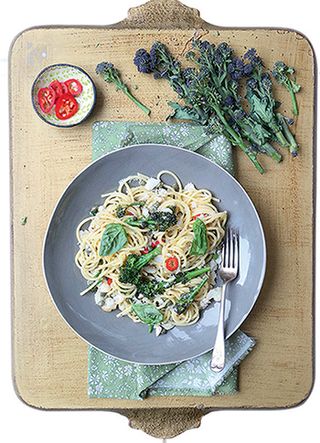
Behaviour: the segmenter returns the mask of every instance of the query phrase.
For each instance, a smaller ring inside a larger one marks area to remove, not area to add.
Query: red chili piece
[[[153,249],[160,244],[160,240],[159,242],[158,240],[151,243],[152,250]]]
[[[55,109],[56,115],[60,120],[64,120],[68,119],[74,115],[78,110],[79,106],[75,98],[70,94],[63,94],[62,96],[58,98]]]
[[[51,82],[49,86],[50,87],[55,91],[56,99],[56,100],[63,95],[64,92],[63,91],[62,84],[57,80],[55,80]]]
[[[199,217],[201,216],[205,216],[207,214],[202,213],[198,213],[200,214],[197,214],[193,216],[193,220],[195,220]]]
[[[76,79],[69,79],[64,82],[68,90],[68,92],[74,96],[76,96],[80,95],[83,89],[82,84]]]
[[[43,87],[45,88],[41,88],[38,92],[38,102],[42,111],[45,113],[49,113],[50,111],[53,107],[55,103],[56,95],[54,89],[50,87]]]
[[[167,258],[165,262],[166,268],[171,272],[176,270],[177,268],[178,270],[179,263],[177,257],[172,256],[172,257]]]

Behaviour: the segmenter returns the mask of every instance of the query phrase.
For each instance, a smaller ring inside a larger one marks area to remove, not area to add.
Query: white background
[[[18,441],[38,443],[64,442],[71,441],[78,443],[117,440],[134,442],[150,442],[156,440],[140,431],[132,430],[127,426],[127,419],[115,413],[94,411],[72,412],[53,411],[47,412],[30,408],[21,402],[15,395],[11,381],[10,303],[9,286],[9,180],[8,173],[9,167],[7,85],[7,70],[9,46],[15,35],[27,27],[51,24],[86,24],[99,25],[115,23],[124,18],[129,7],[140,4],[143,0],[92,1],[74,0],[56,0],[52,1],[30,0],[22,1],[12,0],[2,4],[0,22],[0,67],[1,71],[0,92],[1,102],[0,187],[1,206],[0,228],[2,243],[1,265],[0,322],[1,352],[0,365],[0,403],[1,413],[0,440]],[[212,413],[203,419],[201,428],[190,431],[176,438],[176,442],[187,443],[195,440],[220,442],[255,443],[286,441],[292,443],[299,443],[306,440],[319,441],[319,409],[320,405],[319,382],[316,382],[310,398],[301,406],[293,409],[276,411],[223,411]],[[265,26],[294,28],[306,34],[318,52],[320,47],[319,34],[319,16],[315,9],[316,1],[307,0],[298,2],[294,0],[231,0],[227,1],[185,0],[185,4],[199,9],[203,18],[207,21],[222,26]]]

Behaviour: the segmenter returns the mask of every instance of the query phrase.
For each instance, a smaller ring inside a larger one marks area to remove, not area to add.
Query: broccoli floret
[[[153,230],[165,231],[177,223],[177,218],[174,212],[174,207],[171,212],[161,211],[154,211],[150,213],[149,217],[144,217],[140,218],[134,217],[129,217],[126,221],[126,223],[132,226],[136,226],[142,229],[149,228]]]
[[[174,212],[175,211],[169,212],[160,211],[156,211],[150,214],[150,220],[156,223],[156,225],[159,231],[165,231],[172,226],[174,226],[177,222],[177,218]]]
[[[127,208],[126,206],[118,206],[116,210],[116,216],[119,218],[121,218],[125,216]]]
[[[279,84],[284,86],[289,92],[292,101],[293,111],[294,115],[298,115],[299,113],[297,102],[295,94],[300,91],[301,87],[296,81],[296,79],[292,76],[295,71],[293,67],[288,67],[285,63],[281,61],[277,61],[274,65],[272,73],[273,76]]]
[[[176,277],[170,281],[160,281],[145,279],[141,274],[142,269],[155,257],[161,253],[161,248],[159,245],[148,253],[143,255],[131,254],[128,257],[124,265],[121,267],[119,279],[121,283],[132,284],[136,286],[138,294],[142,294],[149,299],[158,294],[162,294],[169,288],[179,283],[185,283],[210,271],[211,267],[206,267],[186,272],[182,272],[176,275]]]
[[[158,282],[154,280],[150,280],[140,277],[140,279],[137,283],[136,285],[138,293],[142,294],[146,297],[150,299],[151,298],[156,294],[163,294],[165,291],[165,286],[161,284],[163,282]]]
[[[116,210],[116,214],[118,218],[121,218],[125,216],[126,214],[127,209],[130,207],[139,206],[139,207],[144,206],[145,203],[143,202],[133,202],[127,205],[119,205]]]
[[[140,256],[136,254],[130,254],[127,259],[124,265],[121,267],[120,272],[119,280],[123,283],[128,283],[136,285],[141,279],[140,273],[143,267],[147,265],[152,259],[161,253],[161,247],[158,246],[152,250],[148,253]]]

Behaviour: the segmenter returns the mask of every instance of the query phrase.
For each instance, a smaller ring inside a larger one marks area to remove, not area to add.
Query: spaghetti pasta
[[[215,205],[217,201],[207,189],[197,189],[190,183],[183,187],[178,177],[170,171],[160,171],[156,178],[140,174],[130,176],[120,181],[116,191],[103,195],[104,203],[90,216],[81,221],[76,232],[79,247],[74,261],[89,285],[80,295],[95,291],[95,301],[104,310],[108,312],[119,309],[119,316],[128,316],[135,322],[148,323],[151,330],[155,325],[157,334],[177,325],[182,326],[193,324],[198,321],[201,310],[209,303],[208,292],[215,284],[215,270],[217,266],[217,252],[224,235],[227,218],[227,212],[219,212]],[[126,236],[126,244],[110,255],[101,255],[102,235],[110,224],[116,224]],[[157,247],[157,254],[135,274],[136,284],[123,279],[120,274],[126,265],[129,256],[141,257]],[[200,219],[205,250],[203,254],[191,254],[191,247],[196,239],[195,221]],[[154,291],[151,295],[140,288],[136,281],[145,283],[153,282]],[[170,224],[161,226],[154,215],[159,213]],[[166,265],[168,258],[174,258],[173,267],[168,269]],[[141,305],[148,305],[147,315],[141,315]],[[164,177],[169,178],[174,184],[166,184]],[[201,269],[190,280],[193,271]]]

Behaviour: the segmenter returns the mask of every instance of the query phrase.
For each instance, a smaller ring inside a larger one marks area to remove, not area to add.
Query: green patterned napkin
[[[93,347],[89,347],[88,372],[88,395],[92,398],[142,399],[148,396],[205,396],[233,394],[237,392],[237,367],[254,346],[255,341],[240,331],[238,331],[226,341],[226,364],[223,372],[215,373],[210,370],[210,364],[211,352],[179,364],[159,365],[142,365],[126,362],[107,355]],[[92,156],[94,160],[107,153],[125,146],[136,144],[154,143],[174,145],[197,152],[214,161],[233,174],[232,148],[227,139],[222,136],[209,136],[204,130],[202,126],[185,123],[174,124],[166,123],[105,122],[94,122],[93,127],[93,133]]]
[[[215,394],[225,395],[237,393],[237,367],[254,346],[255,341],[240,331],[236,331],[226,342],[226,364],[224,370],[218,374],[210,370],[211,352],[178,364],[158,365],[140,365],[123,361],[110,356],[92,347],[89,348],[88,394],[91,398],[143,399],[147,396],[211,396]]]

